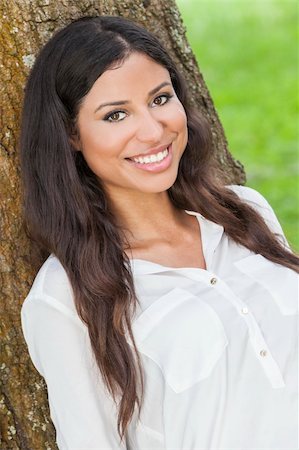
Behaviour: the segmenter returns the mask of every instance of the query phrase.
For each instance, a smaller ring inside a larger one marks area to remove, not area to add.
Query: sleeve
[[[291,249],[285,235],[279,222],[277,217],[272,208],[266,199],[257,191],[249,187],[238,185],[231,185],[227,186],[236,193],[239,197],[245,201],[257,211],[263,218],[270,229],[280,240],[283,245],[288,249]]]
[[[56,299],[45,296],[41,298],[35,297],[27,297],[22,307],[21,316],[23,333],[26,341],[31,359],[36,368],[45,379],[47,386],[51,418],[56,429],[56,441],[60,450],[96,450],[127,449],[124,440],[121,445],[117,429],[117,413],[115,405],[105,388],[93,355],[87,328],[82,321]]]

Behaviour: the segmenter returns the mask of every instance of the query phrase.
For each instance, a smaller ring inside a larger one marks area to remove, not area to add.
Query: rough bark
[[[43,259],[27,239],[22,229],[21,206],[21,197],[17,148],[20,112],[25,81],[38,49],[48,40],[54,31],[80,16],[100,14],[121,15],[138,21],[158,36],[170,52],[187,79],[194,102],[209,120],[212,126],[218,176],[222,177],[231,182],[243,183],[245,176],[241,164],[233,160],[227,149],[227,142],[204,80],[197,67],[197,63],[185,36],[185,30],[174,0],[43,0],[0,0],[0,53],[1,81],[0,120],[0,175],[1,179],[0,198],[0,287],[1,291],[0,314],[1,359],[0,364],[0,449],[56,449],[55,432],[49,416],[45,383],[31,364],[22,335],[20,323],[20,307],[30,287],[37,269]]]

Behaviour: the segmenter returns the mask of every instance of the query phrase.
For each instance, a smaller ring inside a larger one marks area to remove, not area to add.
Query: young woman
[[[31,237],[51,254],[42,267],[22,308],[22,326],[33,363],[47,383],[51,416],[57,432],[57,444],[60,449],[77,450],[132,449],[137,450],[296,449],[298,444],[296,428],[297,402],[296,306],[299,260],[291,251],[271,207],[261,195],[248,187],[217,185],[210,168],[211,142],[209,126],[189,106],[187,88],[175,65],[156,38],[136,24],[119,17],[97,17],[78,20],[60,31],[47,43],[37,58],[26,88],[21,139],[21,158],[27,228]]]

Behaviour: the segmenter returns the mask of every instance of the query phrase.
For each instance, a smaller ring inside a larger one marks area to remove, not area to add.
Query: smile
[[[167,157],[169,152],[168,148],[156,154],[152,154],[144,157],[133,157],[132,160],[137,163],[145,164],[159,162],[163,160]]]
[[[172,143],[168,147],[163,150],[158,151],[157,153],[149,154],[145,156],[138,156],[127,158],[127,161],[138,169],[141,170],[154,173],[158,173],[168,169],[172,162]]]

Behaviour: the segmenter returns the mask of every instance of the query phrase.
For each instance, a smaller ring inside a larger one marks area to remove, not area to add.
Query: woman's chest
[[[140,308],[133,323],[133,330],[137,345],[142,354],[153,360],[161,369],[168,384],[175,392],[179,393],[210,376],[220,360],[230,354],[233,361],[239,360],[249,353],[273,387],[284,386],[283,372],[288,360],[295,350],[297,327],[298,276],[294,272],[269,262],[259,255],[251,255],[233,264],[233,270],[220,273],[189,268],[185,269],[166,270],[156,265],[156,272],[140,274],[135,280],[136,291],[140,302]]]

